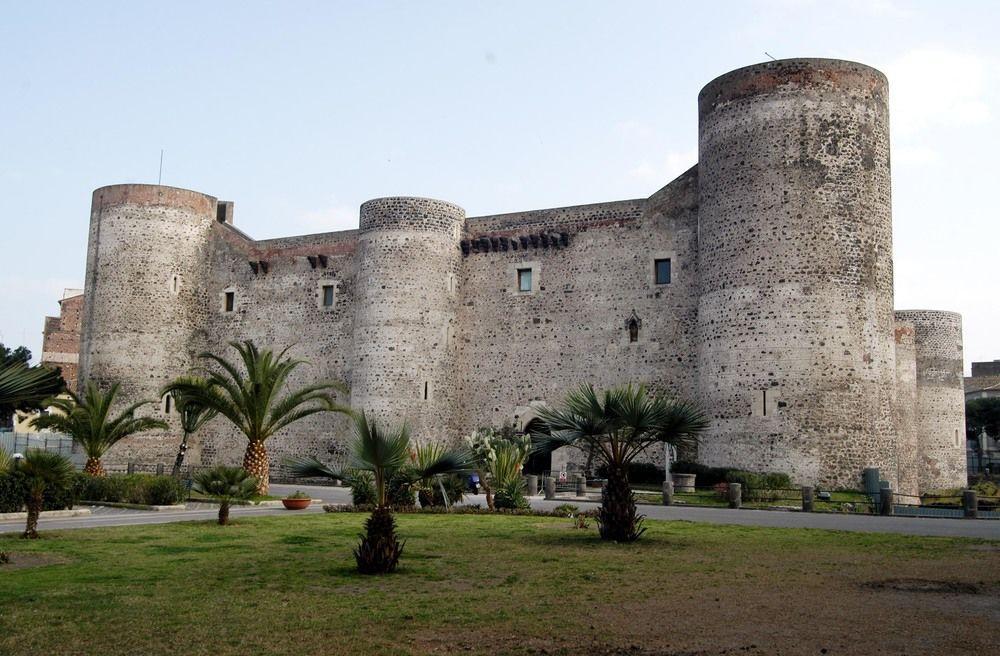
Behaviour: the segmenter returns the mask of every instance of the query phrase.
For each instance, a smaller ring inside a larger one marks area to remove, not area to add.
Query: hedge
[[[5,474],[0,474],[0,513],[23,511],[27,494],[26,482],[22,473],[16,471],[12,471]],[[43,510],[53,510],[72,509],[77,500],[75,484],[71,484],[64,487],[56,488],[48,487],[45,491],[43,497]]]
[[[182,502],[187,498],[188,492],[183,482],[170,476],[142,474],[116,475],[97,477],[86,474],[78,474],[76,481],[77,498],[86,501],[114,502],[147,505],[174,505]]]

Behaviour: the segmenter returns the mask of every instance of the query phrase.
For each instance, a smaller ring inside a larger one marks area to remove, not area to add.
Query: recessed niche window
[[[654,259],[654,267],[655,283],[659,285],[662,284],[669,284],[671,281],[671,260],[668,258]]]
[[[224,310],[227,312],[231,312],[234,310],[235,300],[235,292],[227,291],[224,298]]]
[[[334,285],[322,285],[322,305],[325,307],[330,307],[334,305]]]
[[[517,271],[517,276],[518,292],[530,292],[532,289],[532,268],[519,268]]]

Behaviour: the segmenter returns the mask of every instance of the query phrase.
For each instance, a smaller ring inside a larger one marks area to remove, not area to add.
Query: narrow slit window
[[[424,400],[428,400],[429,385],[427,381],[425,381],[424,385],[423,394],[423,398]]]
[[[654,260],[655,282],[657,284],[671,284],[671,260],[668,258]]]
[[[164,410],[165,414],[169,414],[171,411],[171,396],[167,395],[164,399]]]
[[[767,391],[762,389],[762,416],[767,416]]]
[[[175,294],[178,293],[179,285],[179,279],[177,275],[173,275],[171,281],[171,292]]]
[[[532,269],[528,268],[518,269],[517,272],[518,292],[530,292],[532,289]]]
[[[225,303],[224,307],[226,312],[231,312],[234,310],[235,296],[235,292],[225,292]]]
[[[322,288],[322,303],[324,307],[329,307],[334,305],[334,285],[324,285]]]
[[[629,343],[634,343],[638,341],[639,329],[639,325],[637,319],[633,317],[629,322],[628,326],[629,338]]]

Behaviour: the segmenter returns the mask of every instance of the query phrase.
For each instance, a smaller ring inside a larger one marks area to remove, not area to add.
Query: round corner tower
[[[881,72],[857,63],[819,58],[769,62],[735,70],[708,83],[699,95],[699,274],[702,288],[699,306],[699,396],[714,418],[699,455],[708,464],[787,472],[798,482],[857,488],[864,468],[878,466],[896,488],[895,432],[893,413],[895,375],[887,80]]]
[[[392,423],[407,421],[419,441],[440,440],[451,434],[451,409],[455,404],[456,377],[451,370],[457,308],[457,277],[460,260],[459,244],[465,220],[465,210],[453,204],[439,200],[407,197],[393,197],[370,200],[361,205],[354,338],[354,360],[351,384],[351,405]]]
[[[916,366],[916,407],[914,420],[919,463],[919,486],[921,492],[966,486],[967,480],[963,343],[961,315],[953,312],[926,310],[896,311],[897,319],[912,324],[915,329],[914,341]]]
[[[80,382],[92,381],[106,387],[115,382],[122,383],[119,403],[159,399],[159,391],[165,383],[190,369],[204,342],[197,337],[204,328],[207,310],[205,283],[209,237],[216,214],[217,199],[202,193],[159,185],[125,184],[98,188],[93,194],[88,245],[84,308],[81,330]],[[128,440],[119,448],[137,457],[168,457],[176,447],[174,440],[165,440],[162,434],[149,433]],[[177,417],[154,405],[150,411],[172,422]]]

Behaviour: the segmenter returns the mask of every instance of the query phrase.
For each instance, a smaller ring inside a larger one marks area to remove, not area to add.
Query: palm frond
[[[304,478],[327,478],[335,480],[346,480],[349,478],[346,474],[336,470],[320,461],[314,456],[296,456],[287,458],[283,461],[290,471],[292,476]]]

